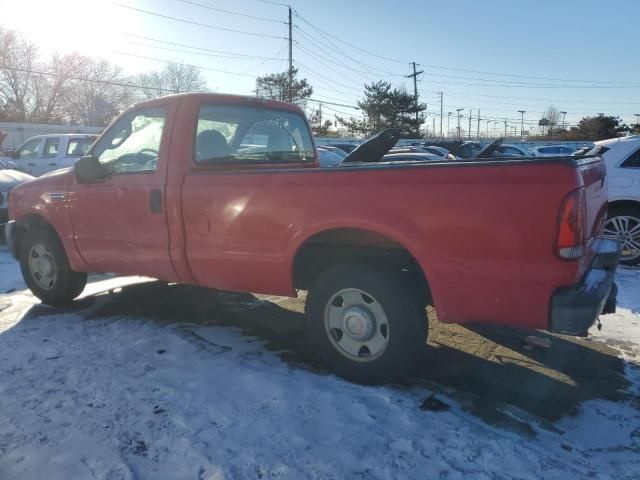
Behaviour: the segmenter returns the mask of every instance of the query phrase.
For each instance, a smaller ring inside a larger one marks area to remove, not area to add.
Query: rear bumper
[[[614,282],[614,277],[620,254],[620,243],[616,240],[604,238],[599,238],[594,243],[593,248],[596,254],[590,268],[584,275],[579,283],[573,286],[559,288],[552,297],[549,327],[551,332],[562,334],[580,336],[586,336],[588,330],[602,313],[615,313],[617,288]]]
[[[18,257],[17,251],[16,236],[16,225],[15,221],[9,221],[5,226],[5,235],[7,246],[11,255],[17,259]]]

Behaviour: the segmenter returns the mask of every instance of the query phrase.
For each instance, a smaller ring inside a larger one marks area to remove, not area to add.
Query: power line
[[[145,47],[152,48],[181,53],[204,56],[222,58],[227,58],[241,60],[254,60],[275,61],[280,60],[280,58],[274,57],[248,56],[238,56],[232,53],[226,54],[217,54],[205,52],[192,51],[161,46],[128,41],[125,42],[128,44]]]
[[[219,73],[223,73],[232,75],[250,77],[255,79],[255,74],[248,74],[217,69],[190,64],[183,64],[190,66],[200,69]],[[114,53],[127,56],[149,60],[155,61],[167,64],[169,64],[173,61],[162,59],[135,54],[127,52],[114,51]]]
[[[4,69],[26,73],[60,78],[61,77],[71,80],[115,86],[144,89],[142,88],[150,88],[147,86],[126,82],[90,79],[88,78],[56,73],[23,68],[0,65],[0,69]],[[158,87],[152,87],[153,90],[161,91],[169,93],[178,93],[176,90]]]
[[[173,42],[131,33],[124,33],[124,35],[136,38],[160,43],[170,45],[188,48],[191,49],[198,50],[215,53],[232,55],[239,57],[244,57],[250,59],[263,59],[266,57],[259,56],[226,51],[218,50],[181,43]]]
[[[276,23],[286,24],[287,22],[280,20],[269,18],[251,15],[219,8],[187,0],[175,0],[182,3],[188,4],[215,11],[222,12],[227,14],[239,16],[254,19]]]
[[[184,23],[218,30],[266,38],[272,38],[281,39],[286,37],[279,36],[245,31],[227,28],[211,25],[171,16],[149,11],[118,3],[114,3],[114,5],[137,12],[171,20]]]
[[[317,27],[308,21],[301,15],[296,10],[295,12],[296,16],[313,28],[317,31],[322,33],[327,36],[336,40],[357,50],[372,56],[382,59],[397,63],[406,64],[407,62],[402,60],[394,59],[387,57],[368,51],[350,43],[343,40]]]

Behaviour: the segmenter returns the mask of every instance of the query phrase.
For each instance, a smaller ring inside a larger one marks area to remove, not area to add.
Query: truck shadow
[[[410,389],[420,386],[439,393],[489,423],[532,435],[531,419],[554,431],[553,422],[563,416],[575,413],[582,402],[593,399],[626,400],[629,383],[624,376],[624,364],[614,350],[601,343],[503,327],[480,325],[446,325],[438,322],[430,311],[430,338],[422,360],[408,378],[395,388]],[[125,286],[114,291],[86,297],[76,302],[72,310],[81,315],[84,320],[130,317],[141,318],[161,324],[187,323],[202,326],[238,327],[244,335],[256,337],[290,365],[324,375],[330,373],[312,357],[304,332],[304,300],[254,296],[250,294],[221,292],[198,287],[151,282]],[[523,337],[531,334],[550,339],[550,349],[524,350]],[[21,323],[40,317],[59,313],[58,310],[37,304],[28,311]]]

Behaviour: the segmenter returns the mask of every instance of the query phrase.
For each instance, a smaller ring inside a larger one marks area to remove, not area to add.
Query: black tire
[[[339,376],[354,382],[364,384],[382,384],[391,382],[400,378],[420,359],[426,345],[428,326],[428,320],[422,300],[410,283],[400,275],[360,264],[346,264],[329,268],[320,274],[309,291],[306,302],[307,330],[310,342],[315,352],[326,365]],[[349,358],[339,351],[325,324],[325,312],[328,312],[330,300],[336,302],[334,296],[347,289],[358,289],[371,296],[384,312],[388,326],[386,346],[378,356],[365,361],[359,361]]]
[[[71,269],[65,250],[57,234],[47,227],[35,229],[31,229],[26,232],[20,242],[19,249],[20,264],[23,277],[30,290],[44,303],[56,306],[64,305],[73,301],[83,290],[87,281],[87,274],[83,272],[76,272]],[[55,279],[49,288],[43,288],[38,282],[35,275],[31,270],[29,264],[29,256],[32,252],[32,248],[37,245],[42,246],[48,250],[55,273]]]
[[[608,221],[617,217],[633,217],[640,225],[640,206],[623,206],[614,208],[609,211],[607,219]],[[625,250],[623,246],[623,253],[620,259],[620,264],[628,266],[633,266],[640,265],[640,255],[633,257],[633,255],[625,255]],[[640,234],[635,236],[636,242],[640,238]],[[607,229],[607,233],[609,233],[609,229]]]

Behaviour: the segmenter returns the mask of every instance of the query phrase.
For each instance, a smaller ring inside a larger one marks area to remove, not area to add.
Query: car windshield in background
[[[206,105],[201,108],[199,113],[195,143],[195,162],[202,164],[224,162],[282,163],[312,162],[316,158],[306,122],[301,115],[286,111],[234,105]]]

